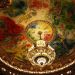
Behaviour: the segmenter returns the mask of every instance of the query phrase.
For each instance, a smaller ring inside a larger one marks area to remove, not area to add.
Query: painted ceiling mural
[[[9,66],[11,65],[14,69],[18,68],[17,69],[24,72],[35,73],[45,73],[54,72],[63,69],[68,66],[73,64],[75,59],[75,9],[75,0],[1,0],[0,3],[0,60],[1,60]]]

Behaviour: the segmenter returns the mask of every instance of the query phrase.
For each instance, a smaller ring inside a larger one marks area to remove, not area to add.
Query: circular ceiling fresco
[[[64,1],[58,0],[18,0],[20,1],[14,0],[6,0],[4,1],[0,1],[0,39],[0,61],[4,62],[3,63],[9,67],[22,72],[25,73],[39,73],[41,74],[46,73],[50,73],[62,70],[75,63],[75,24],[75,10],[74,12],[75,6],[75,2],[72,0],[62,0]]]

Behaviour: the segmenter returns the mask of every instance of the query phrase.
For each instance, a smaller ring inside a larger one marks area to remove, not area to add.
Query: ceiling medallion
[[[30,61],[32,64],[33,65],[37,65],[41,67],[44,67],[45,65],[49,65],[55,60],[56,54],[54,49],[49,45],[48,44],[53,38],[54,37],[54,33],[52,32],[54,32],[52,28],[51,24],[45,21],[39,20],[40,21],[35,21],[29,24],[26,31],[27,31],[28,37],[30,35],[35,39],[30,38],[33,42],[34,40],[34,43],[30,49],[29,48],[27,56]],[[46,35],[47,34],[49,38],[48,39],[42,36]]]
[[[37,65],[41,67],[45,66],[46,65],[50,65],[55,59],[56,54],[53,48],[51,48],[48,44],[47,46],[43,40],[38,40],[36,46],[35,46],[31,49],[29,49],[28,53],[28,57],[30,61],[33,65]],[[38,47],[38,45],[39,45],[39,46]],[[41,45],[42,45],[42,46],[41,47]],[[44,45],[45,45],[45,46],[44,47]]]

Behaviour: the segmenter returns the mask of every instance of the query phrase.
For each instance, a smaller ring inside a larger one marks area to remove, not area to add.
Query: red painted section
[[[75,0],[73,0],[72,1],[75,5]]]
[[[60,27],[61,30],[64,30],[65,29],[65,25],[63,24],[61,24]]]
[[[0,35],[0,41],[4,39],[5,37],[5,35]]]
[[[43,5],[44,8],[49,8],[49,4],[44,2]]]
[[[6,37],[3,36],[13,36],[17,35],[23,31],[23,27],[20,26],[16,24],[13,20],[9,18],[4,16],[0,16],[0,20],[2,20],[4,24],[4,27],[0,27],[0,40],[1,40]]]
[[[50,41],[52,39],[53,35],[54,34],[45,34],[44,37],[45,42],[46,41]]]
[[[30,4],[30,8],[37,8],[35,9],[47,8],[49,7],[49,4],[44,2],[42,1],[44,0],[32,0]]]
[[[42,2],[38,0],[33,0],[30,6],[32,8],[37,8],[38,9],[42,7]]]
[[[26,44],[26,47],[31,47],[33,45],[29,44]]]
[[[27,40],[27,39],[26,35],[22,35],[18,38],[21,40]]]

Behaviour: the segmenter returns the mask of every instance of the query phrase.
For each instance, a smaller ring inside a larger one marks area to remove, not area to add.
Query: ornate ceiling
[[[52,73],[57,71],[62,70],[67,67],[75,63],[75,24],[75,12],[74,10],[75,6],[75,2],[74,4],[73,0],[62,0],[64,1],[58,0],[3,0],[1,1],[0,2],[0,61],[1,61],[6,65],[9,67],[19,71],[24,72],[36,74],[41,73],[39,74],[48,73]]]

